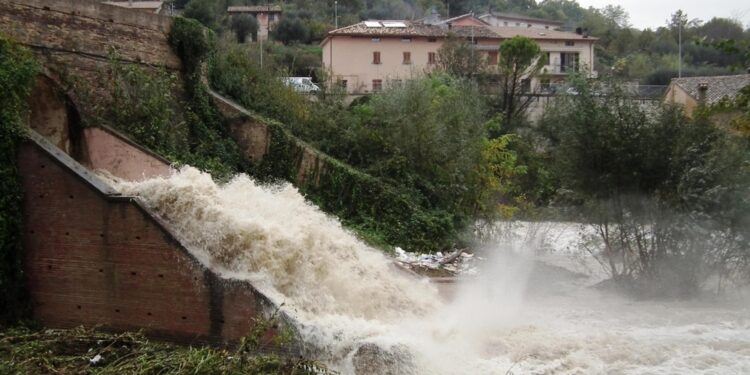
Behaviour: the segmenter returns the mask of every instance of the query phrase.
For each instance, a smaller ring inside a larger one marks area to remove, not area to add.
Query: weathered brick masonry
[[[83,98],[108,92],[100,75],[108,63],[110,51],[116,51],[119,60],[178,71],[181,65],[179,58],[171,51],[168,41],[171,19],[167,17],[134,11],[89,0],[0,0],[0,31],[32,49],[41,62],[47,76],[66,89],[80,111],[87,112],[87,103]]]
[[[250,331],[251,319],[271,305],[246,282],[222,280],[195,260],[173,235],[134,198],[122,197],[100,182],[68,156],[38,135],[33,136],[22,146],[18,158],[24,192],[24,246],[27,252],[26,269],[35,317],[50,327],[65,327],[102,325],[112,330],[130,330],[145,329],[149,335],[183,341],[235,342]]]
[[[97,92],[109,92],[100,74],[109,65],[109,51],[114,49],[121,61],[178,71],[181,63],[167,43],[172,19],[101,4],[90,0],[0,0],[0,31],[32,49],[43,66],[43,72],[31,101],[31,128],[41,132],[43,137],[32,131],[29,141],[21,147],[18,158],[24,192],[24,231],[25,265],[35,318],[50,327],[65,327],[102,325],[111,330],[145,330],[149,335],[182,341],[235,342],[250,331],[253,318],[273,307],[247,282],[223,280],[198,262],[160,220],[133,198],[122,197],[100,182],[69,155],[91,168],[102,168],[124,178],[163,174],[167,167],[160,164],[162,160],[108,129],[80,128],[80,118],[97,100]]]

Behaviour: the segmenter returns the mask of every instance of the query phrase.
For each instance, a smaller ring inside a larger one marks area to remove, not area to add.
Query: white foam
[[[298,320],[303,338],[335,369],[352,374],[356,367],[354,354],[362,344],[373,345],[408,361],[384,360],[388,368],[380,368],[376,373],[462,374],[647,374],[700,373],[733,374],[750,373],[750,312],[746,307],[738,308],[658,302],[635,302],[603,295],[582,286],[595,280],[577,281],[551,294],[530,297],[526,290],[542,280],[529,277],[540,251],[529,250],[528,241],[499,240],[482,255],[489,259],[477,277],[455,287],[459,295],[452,303],[442,303],[435,286],[398,271],[385,256],[361,243],[341,225],[312,206],[290,185],[265,187],[242,175],[223,186],[217,186],[208,175],[187,166],[171,177],[134,183],[119,182],[121,192],[139,196],[178,232],[198,259],[225,276],[247,279],[279,303],[284,302],[283,309]],[[541,252],[544,259],[557,261],[572,270],[576,264],[562,261],[575,237],[568,232],[561,234],[551,230],[558,251]],[[521,237],[539,239],[539,231],[527,228]]]

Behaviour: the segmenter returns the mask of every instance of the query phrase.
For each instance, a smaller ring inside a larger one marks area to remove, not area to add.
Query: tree
[[[444,75],[436,75],[430,78],[409,81],[388,88],[383,92],[372,97],[368,107],[372,117],[367,121],[389,148],[389,153],[384,160],[374,161],[369,169],[373,174],[396,179],[400,183],[419,190],[429,199],[431,205],[444,208],[458,215],[471,213],[475,209],[476,173],[486,133],[484,125],[486,113],[483,109],[483,101],[476,84],[471,81]]]
[[[284,44],[288,44],[296,42],[305,43],[309,40],[309,32],[308,28],[300,18],[289,14],[280,21],[272,32],[274,39],[283,43]]]
[[[244,43],[248,34],[251,34],[254,40],[257,40],[258,24],[256,18],[250,15],[246,14],[240,14],[242,15],[232,16],[231,27],[235,33],[237,38],[238,43]]]
[[[627,11],[620,5],[608,5],[601,9],[602,15],[610,22],[613,27],[622,28],[628,28],[631,26],[629,21],[630,17]]]
[[[482,63],[479,55],[471,44],[466,39],[450,34],[438,51],[437,56],[437,62],[439,69],[453,76],[466,78],[476,75],[481,69]]]
[[[743,28],[741,23],[731,19],[715,17],[698,28],[697,32],[699,36],[712,40],[731,39],[738,40],[743,39]]]
[[[564,188],[577,192],[593,235],[582,246],[598,259],[614,279],[647,294],[687,296],[698,291],[712,275],[724,281],[749,276],[750,262],[749,225],[750,149],[748,141],[711,124],[705,116],[689,121],[678,108],[666,106],[646,110],[628,98],[618,86],[610,83],[607,97],[594,94],[602,88],[582,81],[574,81],[578,94],[561,98],[544,116],[541,125],[548,136],[554,160]]]
[[[195,19],[207,27],[212,28],[216,27],[217,11],[217,2],[210,0],[190,0],[186,5],[183,13],[183,17]]]
[[[501,108],[504,114],[505,125],[512,128],[515,121],[521,116],[531,102],[531,97],[522,98],[524,93],[524,87],[522,80],[537,76],[541,71],[546,62],[539,46],[531,39],[521,36],[517,36],[503,42],[500,46],[499,70],[501,78]]]

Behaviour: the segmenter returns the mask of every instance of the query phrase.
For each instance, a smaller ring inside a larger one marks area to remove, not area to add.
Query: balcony
[[[578,72],[580,67],[579,64],[575,64],[571,63],[572,64],[562,64],[564,65],[557,64],[553,64],[545,65],[543,69],[542,68],[542,73],[557,75],[563,75]]]

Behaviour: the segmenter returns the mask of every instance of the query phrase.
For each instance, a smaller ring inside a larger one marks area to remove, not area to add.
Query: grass
[[[284,357],[274,354],[260,354],[247,344],[253,339],[244,340],[235,350],[210,347],[188,347],[152,341],[140,333],[129,332],[117,334],[106,333],[93,329],[81,327],[69,330],[45,329],[17,326],[0,330],[0,374],[331,374],[321,363],[305,359]]]

